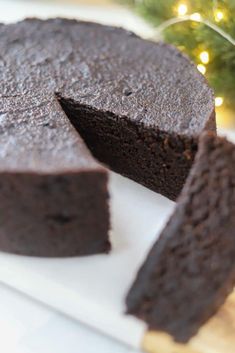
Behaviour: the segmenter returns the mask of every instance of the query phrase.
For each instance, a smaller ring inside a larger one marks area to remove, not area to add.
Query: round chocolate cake
[[[188,58],[171,46],[144,40],[125,30],[96,24],[63,19],[40,20],[28,19],[18,23],[0,26],[0,73],[1,77],[0,90],[0,248],[19,253],[54,256],[81,255],[109,250],[108,233],[109,225],[107,199],[107,171],[96,162],[95,158],[115,171],[136,181],[172,199],[177,197],[184,183],[196,153],[198,137],[206,129],[215,130],[214,105],[213,93],[202,76]]]

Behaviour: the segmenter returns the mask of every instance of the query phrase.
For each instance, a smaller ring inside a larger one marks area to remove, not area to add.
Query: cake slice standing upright
[[[223,138],[219,138],[211,133],[204,133],[200,140],[199,150],[193,167],[180,197],[174,213],[144,262],[128,294],[126,301],[128,313],[136,316],[146,321],[152,330],[166,331],[179,341],[186,341],[197,332],[201,325],[212,316],[223,303],[228,295],[233,289],[235,282],[235,146]]]

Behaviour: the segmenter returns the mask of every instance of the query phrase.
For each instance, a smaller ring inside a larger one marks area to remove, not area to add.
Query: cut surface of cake
[[[235,145],[222,138],[218,138],[212,133],[204,133],[200,140],[198,153],[177,205],[175,211],[145,260],[126,299],[128,313],[132,314],[146,321],[151,329],[155,330],[166,331],[179,341],[186,341],[197,332],[201,325],[211,317],[223,303],[228,295],[233,289],[235,282],[235,177]]]

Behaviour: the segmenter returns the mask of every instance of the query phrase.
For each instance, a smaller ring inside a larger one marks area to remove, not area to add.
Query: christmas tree
[[[235,110],[235,0],[223,0],[219,1],[205,0],[182,0],[178,1],[168,0],[127,0],[126,3],[135,8],[138,13],[142,15],[154,25],[156,29],[156,40],[160,37],[166,41],[175,45],[181,50],[189,55],[196,64],[198,68],[207,78],[211,86],[214,88],[216,96],[215,100],[216,106],[221,106],[222,104]]]

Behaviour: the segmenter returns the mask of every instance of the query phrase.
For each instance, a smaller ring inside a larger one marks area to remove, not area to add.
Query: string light
[[[206,72],[206,67],[202,64],[198,64],[197,67],[198,71],[202,73],[204,75]]]
[[[216,10],[214,13],[215,21],[217,22],[221,22],[219,21],[223,20],[224,16],[223,12],[220,10]]]
[[[177,17],[171,18],[161,23],[155,30],[155,36],[158,37],[160,36],[162,32],[173,25],[180,23],[182,23],[188,21],[196,21],[202,23],[217,33],[229,42],[234,46],[235,46],[235,38],[234,38],[228,33],[224,31],[224,30],[214,23],[206,19],[203,19],[201,15],[199,13],[195,13],[191,15],[185,15],[181,16],[181,10],[178,11],[179,16]],[[179,7],[183,5],[182,3]],[[186,7],[187,9],[187,5],[185,5]]]
[[[226,9],[214,9],[213,13],[214,21],[209,20],[211,19],[204,18],[204,16],[197,12],[189,14],[189,9],[187,4],[187,0],[182,0],[175,9],[177,15],[174,17],[162,22],[155,30],[154,38],[162,38],[162,34],[165,30],[174,25],[185,22],[189,21],[196,22],[200,23],[206,26],[218,34],[234,46],[235,46],[235,39],[230,34],[225,31],[217,24],[214,22],[219,22],[227,19],[227,14]],[[197,66],[198,71],[202,74],[205,75],[207,71],[207,65],[211,60],[209,51],[204,50],[200,52],[200,48],[195,48],[194,52],[198,57],[200,61]],[[224,97],[215,97],[215,106],[218,107],[222,106],[224,103]],[[192,23],[191,27],[193,28],[197,25]],[[183,46],[181,49],[186,50]]]
[[[187,14],[188,10],[188,8],[186,4],[182,3],[180,5],[179,3],[177,10],[178,16],[185,16]]]
[[[222,105],[224,101],[223,97],[216,97],[215,100],[215,106],[218,107],[222,106]]]
[[[202,51],[199,56],[200,59],[203,64],[208,64],[210,59],[208,51]]]
[[[190,15],[190,19],[193,21],[197,22],[201,22],[202,18],[200,14],[201,13],[194,13]]]

